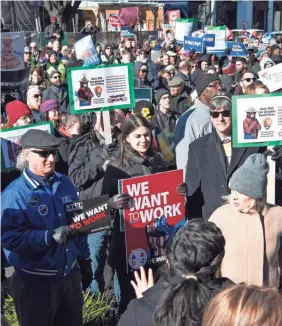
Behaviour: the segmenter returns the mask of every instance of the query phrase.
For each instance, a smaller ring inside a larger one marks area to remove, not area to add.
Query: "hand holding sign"
[[[71,240],[73,238],[73,234],[70,227],[68,226],[62,226],[57,228],[53,231],[53,235],[52,236],[55,241],[59,244],[64,244]]]

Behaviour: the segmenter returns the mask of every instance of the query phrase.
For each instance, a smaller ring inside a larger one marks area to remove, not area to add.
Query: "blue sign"
[[[122,26],[121,29],[121,37],[130,38],[134,38],[135,35],[134,34],[133,29],[129,26]]]
[[[186,36],[184,38],[184,49],[185,51],[189,51],[193,49],[197,52],[195,53],[203,53],[203,38],[198,37]]]
[[[209,47],[214,47],[215,45],[215,34],[204,34],[203,38],[204,46]]]
[[[231,50],[229,53],[229,56],[238,57],[243,57],[247,56],[247,53],[246,48],[244,44],[239,42],[226,42],[227,48]]]

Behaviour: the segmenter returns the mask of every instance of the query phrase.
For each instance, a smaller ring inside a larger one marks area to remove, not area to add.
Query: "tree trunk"
[[[75,1],[73,6],[71,6],[72,1],[59,1],[45,0],[44,2],[44,6],[45,8],[48,12],[50,16],[55,16],[57,19],[57,23],[62,27],[63,31],[67,31],[68,22],[72,23],[72,19],[76,12],[81,2],[82,1]]]

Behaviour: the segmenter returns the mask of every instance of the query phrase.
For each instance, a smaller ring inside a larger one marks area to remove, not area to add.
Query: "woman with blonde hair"
[[[209,220],[213,222],[221,229],[226,241],[225,252],[221,267],[218,271],[220,276],[227,277],[235,283],[245,282],[249,285],[266,286],[279,288],[281,284],[282,250],[282,207],[268,204],[266,200],[267,175],[269,170],[269,166],[265,156],[262,154],[253,154],[248,157],[243,165],[235,171],[230,180],[229,185],[231,192],[227,204],[217,209],[212,215]]]
[[[282,326],[282,296],[274,288],[262,288],[255,286],[246,287],[246,284],[239,284],[227,288],[216,295],[209,303],[205,311],[202,323],[202,326]]]

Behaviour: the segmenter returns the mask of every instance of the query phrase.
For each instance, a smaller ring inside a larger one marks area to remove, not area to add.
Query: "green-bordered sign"
[[[184,42],[184,37],[187,36],[191,35],[193,27],[194,19],[195,18],[182,19],[180,18],[175,20],[175,38],[178,43],[183,44]]]
[[[210,34],[214,34],[215,36],[215,45],[212,47],[208,46],[207,49],[207,53],[213,53],[220,54],[221,52],[223,53],[226,48],[226,27],[224,26],[207,26],[206,29],[207,33]]]
[[[71,114],[77,114],[100,110],[107,110],[127,108],[133,108],[135,105],[133,72],[133,64],[129,64],[109,65],[105,66],[72,68],[68,70],[69,99]]]
[[[43,122],[45,123],[31,124],[26,126],[4,129],[1,130],[1,172],[5,172],[16,169],[16,160],[19,153],[22,149],[20,143],[21,138],[28,130],[33,129],[39,129],[47,132],[54,135],[54,130],[52,122]]]
[[[275,94],[252,95],[232,96],[232,141],[233,147],[254,147],[267,146],[282,145],[282,93],[273,93]]]

